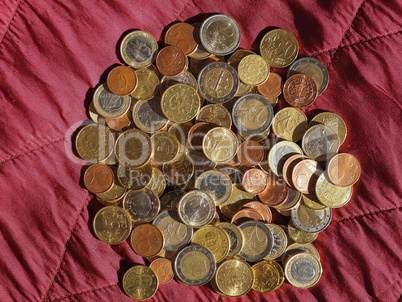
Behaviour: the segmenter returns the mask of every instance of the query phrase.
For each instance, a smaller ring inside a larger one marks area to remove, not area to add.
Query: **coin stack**
[[[319,113],[310,122],[300,108],[310,106],[328,85],[328,71],[318,59],[306,57],[298,58],[299,50],[298,41],[292,33],[283,29],[274,29],[264,35],[260,44],[260,55],[250,50],[238,49],[241,38],[240,27],[233,18],[218,13],[196,24],[178,22],[169,27],[164,38],[164,47],[159,50],[156,39],[146,31],[136,30],[125,35],[120,45],[121,58],[127,65],[117,66],[109,72],[106,83],[101,83],[95,91],[88,111],[92,121],[80,129],[76,137],[76,149],[79,156],[90,163],[83,177],[84,185],[105,206],[96,213],[93,223],[95,235],[107,244],[120,244],[128,238],[135,253],[147,259],[149,266],[135,265],[123,277],[122,286],[127,295],[138,300],[148,299],[156,293],[159,285],[175,279],[182,284],[196,286],[210,282],[213,289],[222,296],[242,296],[252,289],[262,294],[280,288],[285,279],[293,286],[306,289],[317,283],[323,273],[319,253],[311,243],[330,223],[332,210],[348,203],[352,195],[353,187],[360,175],[360,164],[352,154],[337,152],[347,133],[345,123],[340,116],[330,112]],[[291,218],[287,226],[272,223],[272,209]],[[273,111],[281,96],[290,106]],[[279,69],[287,67],[285,83]]]

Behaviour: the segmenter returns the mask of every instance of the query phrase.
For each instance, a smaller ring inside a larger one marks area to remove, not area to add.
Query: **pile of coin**
[[[346,138],[346,125],[340,116],[330,112],[319,113],[309,122],[301,107],[310,106],[327,87],[328,73],[324,65],[315,58],[298,58],[299,46],[293,34],[283,29],[274,29],[265,34],[260,43],[260,55],[250,50],[238,49],[241,37],[240,27],[232,17],[219,14],[210,16],[201,23],[190,24],[179,22],[168,28],[164,38],[165,47],[159,50],[157,40],[150,34],[140,30],[131,31],[122,40],[120,47],[121,57],[127,65],[117,66],[109,72],[106,83],[101,83],[95,91],[88,111],[92,121],[80,129],[76,137],[76,149],[79,156],[90,163],[83,177],[84,185],[105,206],[96,213],[93,222],[94,234],[107,244],[120,244],[128,238],[135,253],[147,259],[149,266],[135,265],[124,274],[122,286],[127,295],[138,300],[147,299],[154,295],[159,285],[175,279],[182,284],[197,286],[210,282],[216,292],[224,296],[242,296],[251,289],[264,294],[280,287],[285,279],[298,288],[308,288],[317,283],[322,273],[319,253],[311,243],[331,223],[331,209],[343,206],[351,199],[353,187],[360,175],[360,164],[353,155],[337,151]],[[272,223],[272,209],[291,218],[287,226]],[[289,106],[273,112],[281,93]],[[281,69],[289,66],[285,83],[280,75]]]

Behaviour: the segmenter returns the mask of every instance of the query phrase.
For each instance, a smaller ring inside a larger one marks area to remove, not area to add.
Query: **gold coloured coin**
[[[98,86],[94,93],[92,102],[95,109],[98,114],[106,118],[116,118],[120,117],[126,113],[129,109],[131,104],[131,100],[130,96],[119,96],[112,93],[108,90],[106,83],[105,83]]]
[[[173,134],[167,132],[161,131],[153,134],[151,138],[153,149],[153,159],[160,163],[164,163],[169,162],[176,158],[179,153],[180,147],[179,149],[179,144],[176,138]]]
[[[221,105],[217,104],[210,104],[201,108],[196,117],[195,123],[204,122],[206,122],[215,126],[225,127],[226,128],[230,129],[232,124],[232,121],[231,116],[229,112],[226,108]]]
[[[128,189],[138,190],[143,188],[147,186],[150,182],[152,178],[152,167],[150,163],[137,168],[129,168],[119,164],[117,171],[117,177],[119,181],[122,186]]]
[[[304,252],[312,255],[318,260],[320,260],[320,256],[318,251],[314,246],[314,245],[310,243],[304,244],[297,243],[293,243],[288,246],[285,252],[282,257],[282,263],[285,264],[289,258],[298,253]]]
[[[150,183],[145,187],[151,190],[159,197],[162,195],[166,187],[166,181],[162,173],[158,168],[152,167],[152,177]]]
[[[153,150],[152,142],[148,134],[136,129],[131,129],[124,132],[117,138],[114,150],[116,157],[121,165],[133,168],[140,167],[148,163],[151,158]]]
[[[300,230],[296,227],[292,221],[289,221],[288,228],[289,237],[296,243],[305,244],[313,242],[318,236],[318,233],[308,233]]]
[[[347,204],[350,200],[352,196],[353,192],[353,186],[346,187],[342,187],[332,184],[328,178],[327,173],[322,173],[318,179],[316,185],[316,194],[319,201],[324,205],[330,208],[338,208],[343,206]]]
[[[91,102],[88,109],[88,113],[90,118],[96,123],[103,124],[104,126],[105,122],[105,118],[97,113],[97,112],[94,107],[93,102],[92,100]]]
[[[157,92],[157,88],[159,84],[159,78],[157,74],[149,68],[142,68],[135,71],[137,75],[138,82],[137,86],[131,94],[132,97],[138,100],[146,100],[150,99],[155,96]]]
[[[303,194],[302,199],[303,204],[309,208],[313,209],[314,210],[322,210],[328,207],[327,206],[323,205],[318,199],[315,192],[311,194]]]
[[[226,128],[222,127],[216,127],[207,132],[207,133],[203,139],[202,145],[203,147],[203,151],[206,157],[214,162],[222,163],[228,161],[233,158],[236,154],[238,146],[238,141],[236,135],[230,130]]]
[[[161,107],[164,114],[168,119],[174,122],[178,123],[182,123],[187,122],[193,119],[197,114],[200,108],[201,103],[200,101],[200,97],[194,88],[188,85],[182,84],[175,84],[167,89],[163,94],[161,101]]]
[[[228,175],[222,171],[216,170],[209,170],[204,172],[199,176],[197,178],[195,182],[195,188],[201,191],[206,193],[212,197],[214,201],[216,206],[218,206],[226,201],[230,196],[232,192],[232,183]]]
[[[106,243],[114,245],[122,242],[126,240],[130,234],[132,228],[131,219],[129,214],[126,210],[116,206],[106,206],[98,211],[95,216],[93,222],[93,227],[95,235],[102,241]]]
[[[267,293],[275,290],[277,286],[280,281],[281,277],[280,273],[277,268],[273,263],[275,261],[262,261],[253,265],[252,268],[254,276],[253,290],[254,290],[260,293]]]
[[[300,140],[303,136],[307,128],[307,118],[305,114],[299,109],[291,107],[287,107],[282,109],[275,114],[274,119],[272,124],[272,128],[276,136],[277,136],[286,140],[296,142]]]
[[[114,205],[120,202],[124,195],[127,189],[123,187],[115,183],[114,183],[111,188],[107,191],[103,193],[100,193],[96,194],[97,197],[100,202],[105,205]]]
[[[83,159],[91,163],[97,163],[105,160],[111,155],[113,151],[114,139],[113,135],[111,131],[108,127],[100,124],[90,124],[83,127],[78,133],[76,137],[75,144],[76,149],[79,156]]]
[[[236,297],[244,295],[250,291],[254,283],[254,276],[253,271],[248,263],[242,260],[238,259],[228,259],[221,264],[216,271],[214,278],[214,282],[220,292],[227,296]]]
[[[201,228],[196,231],[192,239],[192,243],[200,245],[210,250],[214,257],[217,263],[221,262],[228,255],[230,248],[230,239],[228,235],[225,231],[220,228],[216,226],[209,225]]]
[[[318,282],[321,277],[322,273],[322,268],[321,264],[317,258],[312,255],[308,253],[299,253],[289,258],[285,266],[285,276],[289,283],[296,287],[301,288],[308,288],[312,286]]]
[[[137,102],[134,106],[133,110],[132,115],[133,120],[136,126],[141,130],[148,133],[154,133],[161,130],[165,127],[168,122],[168,120],[164,115],[161,109],[160,104],[160,97],[154,97],[148,100],[141,100]]]
[[[150,268],[146,266],[138,265],[132,267],[124,274],[122,284],[125,293],[130,297],[136,300],[143,300],[150,299],[156,292],[158,288],[159,284],[158,279],[154,271]]]
[[[244,241],[243,234],[239,227],[231,223],[225,222],[220,223],[216,224],[216,226],[224,230],[228,235],[230,239],[230,246],[229,251],[227,255],[228,258],[231,258],[237,256],[243,247],[244,245]]]
[[[334,113],[330,112],[324,112],[317,114],[310,122],[309,127],[320,124],[323,124],[335,131],[338,136],[340,141],[340,145],[342,145],[346,138],[347,134],[347,128],[345,123],[343,119],[338,115]]]
[[[251,54],[255,54],[253,51],[244,49],[238,49],[231,55],[227,61],[227,63],[231,65],[237,70],[240,62],[244,57]],[[239,97],[244,95],[250,92],[252,88],[252,86],[246,84],[241,81],[239,83],[239,88],[237,93],[234,97]]]
[[[248,85],[255,86],[260,85],[266,81],[269,75],[269,67],[266,62],[261,56],[254,54],[250,55],[246,55],[240,62],[238,66],[238,70],[239,76],[241,81]]]
[[[262,57],[267,61],[269,65],[275,68],[283,68],[289,66],[296,58],[299,52],[299,47],[298,42],[294,35],[290,32],[286,30],[282,29],[275,29],[268,32],[262,39],[260,43],[260,52]]]
[[[284,282],[285,278],[284,271],[282,267],[278,262],[274,261],[270,262],[274,265],[279,273],[279,281],[276,287],[275,286],[275,290],[282,286],[282,285]]]
[[[168,163],[164,163],[162,167],[162,171],[165,177],[169,183],[176,185],[182,185],[186,183],[190,180],[194,173],[194,166],[192,162],[188,158],[185,154],[181,154],[177,159]]]
[[[129,33],[124,37],[120,46],[120,52],[121,56],[126,63],[132,67],[136,69],[148,67],[155,60],[158,47],[157,41],[152,35],[147,32],[139,30],[136,30]]]
[[[235,213],[236,213],[240,210],[243,205],[254,199],[255,199],[255,195],[249,193],[245,191],[241,184],[237,183],[236,183],[232,185],[232,192],[230,196],[223,204],[219,205],[219,208],[223,215],[231,219]]]
[[[191,128],[194,125],[190,122],[185,122],[187,123],[175,123],[172,125],[170,127],[168,131],[168,132],[173,134],[176,138],[182,147],[187,147],[188,143],[188,133]]]

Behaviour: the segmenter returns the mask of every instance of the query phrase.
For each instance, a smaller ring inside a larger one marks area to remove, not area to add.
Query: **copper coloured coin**
[[[334,156],[330,161],[328,165],[328,170],[327,168],[329,178],[332,183],[338,186],[345,187],[350,186],[355,184],[359,178],[361,173],[361,167],[359,162],[353,155],[346,153],[341,153]]]
[[[206,135],[208,131],[214,128],[214,126],[208,123],[204,122],[199,122],[201,123],[197,123],[193,126],[192,126],[188,132],[188,141],[189,145],[192,149],[196,151],[203,152],[202,149],[202,144],[204,136]]]
[[[114,94],[120,96],[124,96],[128,95],[133,92],[136,87],[138,83],[137,76],[135,72],[131,67],[125,66],[117,66],[110,71],[107,78],[107,85],[110,91]]]
[[[263,148],[260,143],[257,142],[252,140],[247,140],[240,144],[240,145],[237,152],[237,157],[240,163],[247,167],[253,167],[259,164],[262,160],[264,155],[264,151]]]
[[[281,77],[278,73],[270,72],[268,77],[266,81],[262,84],[257,86],[257,88],[260,94],[266,98],[270,99],[278,97],[282,92],[283,86],[283,82]]]
[[[294,187],[292,180],[292,176],[293,170],[296,164],[300,162],[301,160],[309,158],[305,156],[300,154],[296,154],[294,155],[293,155],[286,160],[283,166],[282,172],[282,176],[285,181],[290,187]]]
[[[304,159],[295,165],[292,175],[292,182],[295,188],[300,192],[304,194],[309,194],[314,192],[316,183],[322,171],[319,165],[315,160],[309,159]]]
[[[296,74],[287,79],[284,85],[283,90],[285,100],[293,107],[306,107],[312,104],[315,100],[318,94],[318,90],[317,85],[314,80],[310,76],[303,74]]]
[[[171,260],[170,260],[166,258],[160,258],[153,260],[149,267],[154,271],[158,278],[159,284],[164,284],[169,282],[173,279],[174,275],[172,264]]]
[[[278,206],[285,202],[287,198],[288,194],[288,188],[283,180],[273,176],[269,176],[271,177],[268,177],[268,184],[266,188],[263,192],[258,195],[261,201],[265,204],[269,206]]]
[[[93,164],[85,171],[83,179],[86,187],[90,192],[95,193],[104,193],[113,185],[114,181],[114,174],[111,168],[104,164]]]
[[[130,117],[132,113],[129,109],[125,114],[120,117],[116,118],[106,118],[106,123],[112,130],[119,131],[123,131],[123,129],[128,127],[132,124],[131,123]]]
[[[249,208],[256,210],[264,219],[266,223],[270,223],[272,220],[272,213],[269,207],[266,205],[258,201],[251,201],[242,206],[242,209]]]
[[[160,73],[164,74],[162,75],[173,77],[178,75],[186,69],[187,65],[187,59],[185,55],[182,50],[175,46],[165,46],[158,54],[156,60],[156,65]]]
[[[231,220],[231,223],[236,224],[238,224],[248,220],[263,221],[264,221],[264,218],[260,213],[253,209],[249,208],[245,209],[242,209],[235,214],[234,215]]]
[[[262,193],[265,189],[268,184],[268,177],[266,173],[259,169],[255,168],[249,170],[247,170],[243,176],[242,180],[243,188],[249,193],[255,195]]]
[[[182,22],[174,24],[167,30],[165,37],[165,44],[175,46],[182,50],[185,55],[190,55],[196,50],[198,45],[194,38],[193,33],[195,29],[193,25]]]
[[[137,225],[132,232],[130,240],[132,248],[133,248],[134,252],[143,257],[151,257],[156,255],[163,249],[164,243],[164,237],[162,231],[156,226],[147,222],[146,224]]]

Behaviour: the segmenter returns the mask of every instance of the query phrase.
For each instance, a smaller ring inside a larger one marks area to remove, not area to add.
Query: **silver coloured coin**
[[[234,224],[232,224],[227,222],[223,222],[216,225],[216,226],[226,231],[229,236],[230,240],[230,248],[227,257],[233,257],[237,255],[241,250],[244,244],[244,241],[243,234],[239,227]]]
[[[190,242],[193,236],[193,228],[189,226],[184,224],[181,220],[176,210],[165,210],[156,216],[152,223],[160,229],[164,235],[165,241],[164,249],[168,251],[176,251],[185,246]]]
[[[274,115],[273,107],[268,100],[259,94],[251,93],[252,94],[247,94],[239,98],[235,103],[232,109],[232,116],[233,122],[237,129],[242,132],[248,135],[253,135],[260,134],[268,130],[272,123]]]
[[[286,232],[279,226],[278,225],[269,223],[270,224],[264,224],[268,227],[272,234],[273,238],[273,245],[271,250],[267,256],[266,255],[265,259],[270,260],[274,260],[282,255],[286,249],[288,242]]]
[[[206,248],[202,246],[198,245],[191,245],[184,248],[177,254],[175,258],[173,267],[175,272],[176,277],[185,284],[192,286],[199,286],[205,284],[210,281],[213,277],[215,273],[216,269],[216,262],[214,257],[212,253]]]
[[[322,231],[330,224],[332,216],[332,212],[331,208],[326,208],[322,210],[314,210],[303,205],[301,202],[297,207],[292,208],[291,213],[291,217],[293,222],[296,227],[305,232],[310,233],[314,233]]]
[[[303,154],[302,150],[296,143],[287,141],[280,141],[273,146],[270,150],[268,154],[268,164],[270,168],[275,175],[280,176],[282,175],[283,166],[286,160],[291,156],[297,154]]]
[[[229,101],[235,96],[238,90],[239,86],[239,77],[237,71],[230,65],[224,62],[217,61],[210,63],[203,68],[200,72],[198,76],[198,81],[199,93],[208,101],[212,103],[217,103],[221,104]]]
[[[150,34],[144,31],[136,30],[129,33],[124,37],[120,46],[120,53],[122,58],[127,64],[136,69],[143,68],[150,66],[155,59],[157,54],[158,46],[156,39]]]
[[[210,223],[213,219],[216,211],[216,207],[214,202],[212,198],[207,194],[203,192],[197,190],[193,190],[185,194],[180,200],[178,210],[179,216],[184,223],[192,227],[198,228],[206,225]]]
[[[149,222],[153,220],[159,212],[160,208],[160,202],[158,196],[154,192],[147,188],[139,190],[132,190],[128,191],[124,197],[123,202],[123,208],[129,212],[134,223],[140,223]]]
[[[217,170],[210,170],[204,172],[198,176],[195,182],[195,187],[201,191],[206,193],[211,196],[214,201],[216,206],[220,205],[229,198],[232,191],[232,183],[228,175],[221,171]]]
[[[329,127],[322,124],[318,124],[309,128],[303,136],[301,145],[304,152],[308,157],[317,161],[323,161],[329,159],[332,155],[338,151],[340,144],[339,138],[335,131]]]
[[[163,113],[161,109],[161,104],[160,106],[161,101],[160,97],[154,97],[148,100],[141,100],[137,102],[134,106],[132,114],[135,125],[140,129],[145,132],[149,133],[153,133],[163,129],[168,122],[168,120]]]
[[[289,68],[287,74],[287,78],[288,78],[295,74],[299,74],[299,73],[308,75],[313,78],[317,85],[318,89],[318,95],[322,94],[328,86],[329,79],[329,75],[327,69],[323,63],[319,60],[315,58],[309,57],[304,57],[296,60]]]
[[[103,117],[108,118],[117,118],[125,114],[129,109],[131,104],[131,100],[130,96],[118,96],[109,91],[107,87],[106,83],[98,86],[94,93],[92,102],[95,109],[97,113]]]
[[[205,19],[201,26],[200,31],[200,38],[202,45],[206,51],[216,55],[223,56],[228,55],[235,51],[240,44],[241,38],[241,32],[240,27],[236,21],[232,18],[226,15],[218,14]]]
[[[242,249],[238,255],[247,261],[252,262],[256,262],[260,261],[266,257],[270,252],[272,248],[273,244],[273,236],[271,232],[267,226],[263,223],[259,221],[247,221],[240,224],[239,227],[242,230],[244,238],[244,245]]]

